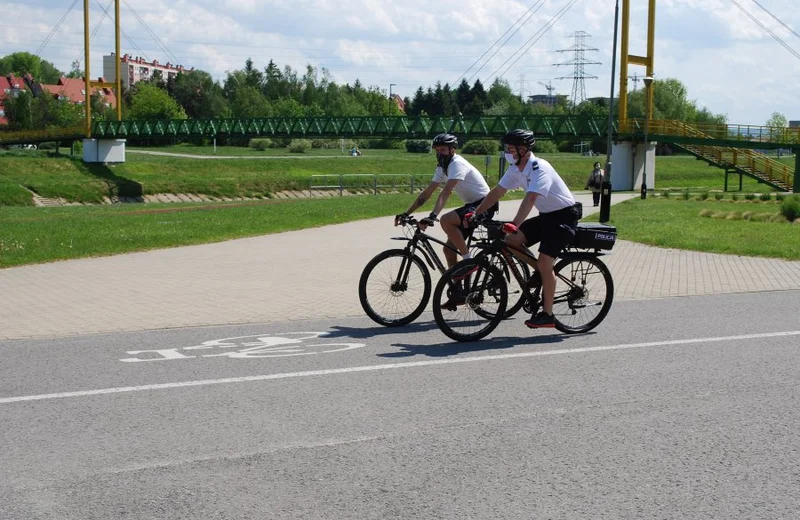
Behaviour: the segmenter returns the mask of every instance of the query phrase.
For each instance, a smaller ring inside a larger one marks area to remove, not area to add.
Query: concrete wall
[[[640,191],[644,174],[645,144],[640,143],[634,148],[631,142],[621,142],[613,144],[612,151],[612,170],[610,179],[613,191]],[[647,186],[649,192],[656,187],[655,153],[656,142],[651,142],[648,147],[647,154]]]
[[[126,140],[122,139],[83,139],[83,162],[92,163],[120,163],[125,162],[125,148]]]

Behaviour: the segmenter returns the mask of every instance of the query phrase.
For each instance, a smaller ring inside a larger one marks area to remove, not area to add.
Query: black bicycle
[[[516,231],[515,227],[496,221],[479,222],[488,232],[488,244],[474,258],[462,261],[446,271],[435,288],[433,299],[433,312],[437,325],[449,337],[457,341],[472,341],[480,339],[492,332],[504,317],[509,298],[505,274],[497,266],[494,257],[501,256],[509,267],[512,276],[522,289],[522,307],[526,313],[535,314],[542,307],[542,282],[537,270],[530,276],[516,268],[520,263],[507,261],[515,257],[512,249],[535,266],[536,258],[527,248],[515,248],[506,243],[504,235]],[[566,333],[583,333],[591,330],[601,323],[610,310],[614,291],[612,275],[600,258],[602,251],[611,249],[616,239],[616,227],[602,224],[579,223],[574,241],[559,257],[555,265],[556,287],[553,309],[556,330]]]
[[[447,247],[458,254],[457,250],[445,242],[427,234],[420,229],[418,220],[411,216],[405,216],[398,221],[404,226],[404,236],[392,239],[408,242],[404,249],[390,249],[379,254],[369,261],[362,273],[359,283],[359,298],[363,309],[370,318],[377,323],[389,327],[406,325],[418,318],[428,305],[432,288],[430,270],[434,269],[442,273],[446,272],[446,267],[435,251],[431,242]],[[528,277],[530,269],[525,263],[515,258],[510,259],[515,268],[510,267],[500,254],[486,254],[481,257],[496,267],[505,278],[507,290],[513,301],[502,317],[511,317],[523,307],[523,292],[512,272],[514,268]],[[470,236],[466,242],[475,255],[489,246],[490,241],[478,231],[477,236]]]

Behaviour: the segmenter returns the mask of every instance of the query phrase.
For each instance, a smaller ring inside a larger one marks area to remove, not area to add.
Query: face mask
[[[450,155],[437,154],[437,162],[440,167],[445,171],[452,160],[452,156]]]
[[[515,161],[512,154],[508,153],[505,153],[505,160],[506,160],[508,164],[515,164]]]

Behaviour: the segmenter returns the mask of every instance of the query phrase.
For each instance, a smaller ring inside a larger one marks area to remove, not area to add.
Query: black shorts
[[[529,247],[541,241],[539,252],[555,258],[574,240],[577,225],[582,215],[582,203],[576,203],[575,205],[553,212],[540,214],[523,222],[519,229],[525,237],[525,244]]]
[[[463,223],[464,217],[468,212],[472,211],[480,205],[484,199],[482,198],[478,200],[464,205],[454,210],[461,220],[460,228],[463,236],[466,240],[470,236],[475,228],[476,226],[464,227]],[[492,219],[499,209],[499,203],[496,203],[481,216]]]

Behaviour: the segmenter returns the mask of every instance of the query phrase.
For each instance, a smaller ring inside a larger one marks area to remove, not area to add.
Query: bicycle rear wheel
[[[574,256],[561,259],[554,268],[556,275],[556,289],[553,310],[556,328],[565,333],[582,333],[593,329],[605,318],[611,307],[614,289],[612,276],[606,265],[595,256]]]
[[[508,302],[504,316],[504,320],[510,318],[518,312],[523,306],[525,298],[525,291],[513,273],[506,260],[500,253],[494,253],[488,257],[493,265],[501,271],[507,284],[508,298]],[[522,280],[528,280],[530,276],[530,267],[524,262],[511,254],[511,260],[522,275]]]
[[[508,299],[507,285],[501,271],[486,261],[477,259],[468,259],[457,264],[444,273],[434,290],[433,303],[433,313],[437,324],[444,334],[457,341],[473,341],[483,338],[494,330],[503,318]]]
[[[383,251],[371,260],[363,270],[359,283],[359,298],[363,309],[372,320],[379,324],[390,327],[401,326],[412,322],[423,312],[429,300],[432,286],[429,271],[423,262],[417,257],[402,249]]]

